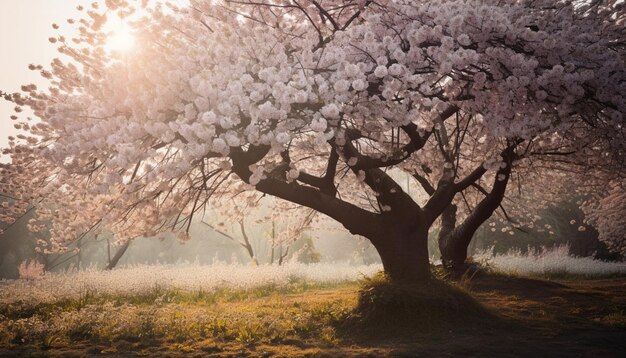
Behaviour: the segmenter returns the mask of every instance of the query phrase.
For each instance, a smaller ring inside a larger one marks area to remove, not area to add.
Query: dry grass
[[[492,270],[503,274],[529,276],[540,278],[567,280],[576,279],[597,279],[626,277],[626,264],[622,262],[610,262],[598,260],[591,257],[576,257],[569,254],[569,246],[564,245],[547,248],[530,249],[524,253],[518,249],[514,249],[504,254],[496,254],[493,247],[475,255],[473,259],[482,265],[490,267]]]
[[[220,356],[379,356],[398,355],[446,357],[455,356],[497,357],[516,356],[560,356],[619,357],[626,341],[626,280],[620,279],[560,283],[523,278],[492,275],[479,277],[456,288],[440,284],[423,291],[404,287],[381,288],[386,283],[378,282],[361,287],[355,284],[344,284],[331,288],[309,288],[306,292],[266,291],[258,295],[253,292],[206,297],[169,292],[130,301],[94,297],[78,302],[67,302],[44,306],[7,309],[0,316],[0,356]],[[358,292],[369,288],[391,300],[406,300],[399,316],[392,312],[364,315],[364,300],[373,298]],[[417,297],[420,305],[415,306],[407,296]],[[403,324],[399,318],[412,324]]]

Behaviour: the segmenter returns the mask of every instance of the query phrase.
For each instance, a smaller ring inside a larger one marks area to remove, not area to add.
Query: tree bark
[[[428,232],[427,228],[419,228],[412,231],[394,231],[390,230],[388,235],[385,237],[370,239],[378,252],[382,260],[384,271],[392,281],[407,282],[422,282],[427,281],[431,277],[428,253]],[[389,229],[394,226],[388,226]]]
[[[282,245],[281,243],[280,250],[278,265],[281,266],[284,262],[284,261],[287,256],[289,252],[289,245],[283,254]]]
[[[456,220],[457,208],[455,204],[450,204],[444,211],[441,216],[441,228],[438,237],[438,244],[440,251],[442,263],[445,269],[452,269],[452,260],[455,243],[452,234],[456,226]]]

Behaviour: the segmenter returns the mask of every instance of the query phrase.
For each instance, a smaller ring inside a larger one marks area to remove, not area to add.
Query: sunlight
[[[132,48],[135,43],[135,37],[134,39],[132,28],[125,23],[120,18],[115,17],[110,18],[105,27],[109,32],[109,36],[105,48],[108,52],[125,52]]]
[[[124,26],[111,33],[110,37],[108,38],[107,43],[105,47],[108,51],[124,52],[130,49],[134,44],[134,37],[131,31],[128,27]]]

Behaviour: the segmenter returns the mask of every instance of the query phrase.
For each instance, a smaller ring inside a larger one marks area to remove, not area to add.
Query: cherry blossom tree
[[[616,205],[603,214],[598,201],[605,197],[605,190],[608,185],[613,187],[613,199],[622,194],[615,186],[626,177],[626,169],[623,156],[605,137],[592,135],[594,127],[584,123],[580,127],[574,127],[560,133],[557,137],[552,133],[545,133],[525,142],[523,150],[505,153],[502,158],[507,160],[507,166],[502,165],[491,175],[484,176],[458,195],[452,204],[443,211],[438,236],[439,246],[444,266],[462,274],[466,269],[467,249],[477,229],[489,219],[496,210],[500,210],[502,216],[508,223],[508,233],[514,235],[514,229],[525,231],[533,231],[534,224],[542,218],[538,213],[540,209],[561,202],[564,197],[591,197],[595,198],[587,204],[588,223],[596,223],[593,218],[600,216],[613,217],[603,222],[611,225],[604,230],[613,234],[604,235],[605,241],[614,241],[626,220],[614,214],[620,210]],[[425,177],[416,172],[414,176],[423,183],[426,191],[434,190]],[[507,186],[512,186],[514,192],[507,194]],[[506,193],[508,200],[503,202]],[[589,153],[586,148],[592,148]]]
[[[82,19],[69,21],[78,25],[80,36],[69,40],[59,34],[51,38],[65,58],[53,61],[51,70],[31,66],[51,81],[47,91],[28,84],[21,93],[3,95],[18,107],[29,107],[38,119],[15,124],[27,133],[10,143],[11,165],[2,166],[2,190],[16,194],[20,201],[2,213],[5,220],[34,203],[49,203],[37,211],[41,220],[52,220],[52,251],[85,232],[106,228],[123,239],[177,229],[184,239],[194,216],[206,207],[219,208],[226,198],[252,203],[265,194],[315,210],[341,223],[349,232],[368,238],[380,254],[385,271],[396,280],[423,280],[430,277],[427,244],[428,231],[457,198],[481,181],[493,183],[484,200],[471,209],[461,227],[471,234],[501,200],[517,162],[528,161],[528,151],[540,151],[554,142],[589,129],[593,138],[602,138],[608,161],[623,161],[625,100],[623,4],[617,1],[461,0],[439,1],[191,1],[188,8],[159,3],[138,7],[121,0],[109,0],[103,9],[95,3]],[[106,51],[103,24],[115,13],[133,25],[138,45],[123,54]],[[424,201],[415,200],[388,174],[394,167],[412,172],[428,194]]]

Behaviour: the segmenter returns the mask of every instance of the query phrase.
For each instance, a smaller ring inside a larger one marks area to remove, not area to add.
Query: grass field
[[[300,278],[281,285],[264,285],[245,288],[223,287],[208,291],[195,291],[158,287],[139,293],[89,293],[50,301],[18,300],[0,305],[0,356],[217,356],[372,356],[483,357],[552,356],[618,357],[623,355],[626,339],[626,278],[596,280],[550,281],[493,274],[450,284],[461,293],[468,293],[481,309],[465,313],[463,303],[450,316],[442,317],[428,310],[436,310],[437,298],[430,304],[412,306],[399,318],[364,317],[358,312],[360,283],[340,282],[313,283]]]

